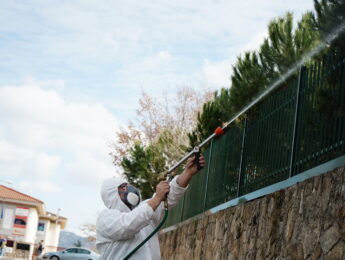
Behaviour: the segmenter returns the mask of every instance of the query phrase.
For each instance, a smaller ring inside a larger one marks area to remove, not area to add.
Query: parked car
[[[88,249],[77,247],[79,248],[69,248],[65,250],[61,251],[53,252],[49,252],[45,253],[38,258],[38,260],[98,260],[99,256],[98,254]]]

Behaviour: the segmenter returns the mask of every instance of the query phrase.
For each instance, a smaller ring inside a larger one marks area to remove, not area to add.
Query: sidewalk
[[[5,256],[0,256],[0,260],[26,260],[23,258],[16,258]]]

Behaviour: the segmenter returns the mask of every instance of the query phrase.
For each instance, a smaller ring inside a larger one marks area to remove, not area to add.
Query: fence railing
[[[345,60],[334,55],[328,55],[323,58],[305,65],[299,71],[298,75],[293,75],[273,92],[247,111],[246,115],[238,119],[235,124],[229,127],[225,134],[218,139],[214,139],[204,153],[207,165],[201,172],[194,177],[183,199],[170,213],[165,227],[171,226],[230,200],[289,178],[314,167],[345,154]]]

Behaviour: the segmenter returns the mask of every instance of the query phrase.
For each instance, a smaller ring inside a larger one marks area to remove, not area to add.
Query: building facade
[[[44,251],[57,251],[59,238],[60,230],[64,229],[66,225],[67,219],[63,217],[46,211],[45,208],[44,202],[26,194],[17,191],[4,185],[0,185],[0,236],[7,238],[7,244],[5,252],[6,256],[10,256],[27,259],[33,259],[37,252],[38,242],[43,241],[44,247]]]

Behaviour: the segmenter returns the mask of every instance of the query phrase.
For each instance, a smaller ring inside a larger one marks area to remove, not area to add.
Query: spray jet
[[[197,164],[199,163],[200,149],[213,139],[223,134],[225,129],[233,122],[243,115],[252,107],[280,85],[285,80],[301,67],[309,59],[319,53],[324,49],[345,30],[345,21],[336,28],[317,46],[311,50],[305,55],[299,61],[294,64],[276,81],[272,84],[260,94],[252,101],[221,127],[217,128],[212,135],[211,135],[200,144],[195,147],[192,151],[187,154],[166,172],[162,173],[167,176],[167,181],[171,181],[174,175],[172,173],[182,164],[189,158],[194,155],[196,159],[195,160]],[[142,242],[127,255],[124,259],[128,259],[143,245],[159,230],[166,220],[168,215],[167,198],[164,203],[165,209],[165,214],[163,219],[154,231]],[[197,165],[198,169],[200,169],[200,165]]]

